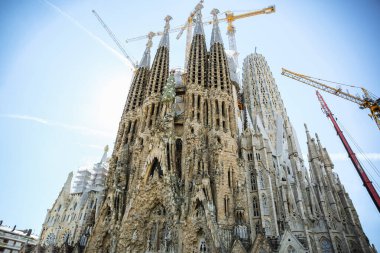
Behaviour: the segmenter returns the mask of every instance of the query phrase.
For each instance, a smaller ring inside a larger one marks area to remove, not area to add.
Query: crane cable
[[[323,81],[336,84],[345,86],[355,88],[361,89],[363,88],[358,86],[352,85],[351,85],[343,83],[336,82],[323,79],[309,76],[305,75],[301,75],[308,78],[315,79],[321,81]]]
[[[339,123],[337,117],[336,120],[340,126],[348,136],[349,138],[357,149],[362,157],[363,157],[372,168],[375,172],[378,177],[380,177],[380,172],[367,156],[366,156],[364,152],[352,136],[343,125],[340,121]],[[377,189],[380,191],[380,186],[375,178],[370,172],[369,170],[362,165],[363,169],[368,173]]]
[[[347,84],[338,82],[331,81],[320,78],[313,77],[305,75],[301,75],[304,77],[306,77],[308,78],[317,80],[331,83],[344,86],[353,88],[360,89],[361,89],[362,91],[363,87],[352,85]],[[373,93],[367,90],[366,90],[370,96],[370,99],[371,97],[374,101],[375,100],[379,98]],[[340,89],[337,87],[336,87],[336,88]],[[349,93],[348,90],[347,93]],[[359,96],[358,94],[357,96]]]

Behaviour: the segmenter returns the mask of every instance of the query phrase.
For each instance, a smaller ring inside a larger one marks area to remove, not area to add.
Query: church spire
[[[168,77],[169,71],[169,32],[170,26],[169,22],[173,18],[169,15],[165,17],[165,26],[164,31],[155,56],[152,66],[149,79],[147,93],[146,98],[154,94],[162,94],[162,89]]]
[[[194,36],[198,34],[205,36],[204,35],[204,31],[203,27],[202,18],[201,10],[203,7],[203,5],[201,3],[196,6],[197,11],[196,16],[196,22],[194,30]]]
[[[323,147],[320,141],[318,134],[317,133],[315,134],[320,151],[321,158],[323,159],[323,162],[326,167],[333,168],[334,166],[330,157],[330,156],[325,147]]]
[[[165,47],[169,48],[169,35],[170,23],[169,23],[172,18],[170,15],[167,15],[164,20],[165,20],[164,32],[162,37],[161,38],[159,45],[159,47]]]
[[[152,32],[148,34],[148,41],[146,45],[146,48],[143,55],[139,65],[135,71],[134,77],[132,81],[127,100],[125,107],[125,112],[133,110],[142,105],[144,99],[145,91],[147,84],[149,75],[150,59],[150,49],[152,46],[152,40],[153,34]]]
[[[217,9],[213,9],[211,13],[213,16],[213,26],[211,43],[209,65],[209,72],[208,74],[210,87],[224,91],[230,94],[232,94],[231,82],[227,59],[222,41],[220,34],[217,17],[218,11]]]
[[[314,138],[311,138],[309,131],[306,124],[304,124],[307,137],[307,141],[308,151],[309,159],[310,161],[314,159],[319,157],[319,154],[317,145]]]
[[[207,87],[207,50],[204,32],[203,27],[201,10],[204,6],[202,4],[198,4],[196,8],[197,9],[196,18],[196,23],[194,31],[194,34],[190,48],[189,61],[187,65],[188,80],[189,84],[193,84],[200,85]]]
[[[305,130],[307,137],[307,141],[309,141],[311,139],[309,131],[306,123],[304,123]]]
[[[223,43],[219,27],[219,23],[217,15],[219,14],[219,10],[215,8],[211,11],[211,13],[213,16],[213,26],[211,38],[211,47],[214,43],[218,43],[223,44]]]

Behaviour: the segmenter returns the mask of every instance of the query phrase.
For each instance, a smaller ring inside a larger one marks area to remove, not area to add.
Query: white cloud
[[[114,134],[108,132],[90,128],[85,126],[73,125],[57,122],[52,121],[45,119],[33,116],[28,115],[6,114],[2,114],[4,115],[0,115],[0,117],[7,118],[30,121],[49,126],[57,127],[71,131],[77,132],[84,135],[93,135],[109,137],[114,137]]]
[[[18,119],[32,121],[39,123],[48,125],[50,123],[44,119],[37,117],[26,115],[19,115],[9,114],[7,115],[0,115],[2,117],[4,117]]]

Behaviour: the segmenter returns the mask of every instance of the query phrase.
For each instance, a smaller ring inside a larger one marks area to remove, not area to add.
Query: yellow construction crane
[[[244,13],[236,15],[233,12],[229,11],[225,12],[226,17],[218,20],[223,23],[223,21],[227,22],[227,32],[229,43],[229,50],[232,50],[236,52],[234,55],[234,59],[237,64],[237,57],[238,57],[235,37],[236,29],[233,23],[237,20],[241,19],[255,16],[263,14],[270,14],[275,12],[275,6],[271,6],[258,10],[257,10]]]
[[[237,62],[237,52],[235,35],[236,31],[235,27],[233,24],[234,21],[245,18],[252,17],[257,15],[275,13],[275,6],[270,6],[265,8],[236,15],[232,11],[228,11],[224,12],[226,16],[217,20],[220,22],[228,22],[227,28],[227,32],[229,43],[229,49],[236,52],[234,61]],[[185,30],[187,30],[186,51],[186,56],[187,58],[189,53],[192,35],[192,26],[194,26],[193,20],[196,12],[203,8],[203,0],[201,0],[190,14],[186,22],[183,26],[176,27],[168,31],[171,32],[175,32],[180,31],[176,38],[179,39]],[[144,36],[140,36],[126,40],[127,43],[144,39],[148,37],[147,35],[142,35]],[[213,23],[212,19],[203,22],[204,25],[209,25]],[[155,36],[164,34],[162,32],[156,32],[152,34]]]
[[[360,88],[363,93],[363,97],[353,95],[347,92],[343,92],[341,88],[335,88],[315,80],[327,81],[324,80],[297,73],[286,69],[282,68],[282,75],[286,76],[293,79],[304,83],[318,89],[325,91],[329,93],[340,97],[355,103],[358,104],[360,109],[364,109],[366,108],[370,110],[369,116],[374,120],[380,131],[380,98],[376,97],[363,87],[359,87],[351,85],[345,85],[351,87]]]

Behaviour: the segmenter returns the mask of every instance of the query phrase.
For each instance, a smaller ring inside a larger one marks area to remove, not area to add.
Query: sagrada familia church
[[[81,199],[75,193],[56,202],[48,214],[36,252],[136,253],[149,252],[202,252],[243,253],[298,252],[311,253],[376,252],[363,231],[356,210],[337,174],[333,172],[334,165],[318,137],[311,134],[305,125],[307,137],[308,161],[303,160],[296,135],[288,116],[276,84],[265,58],[256,52],[244,58],[242,82],[237,78],[236,67],[224,47],[215,10],[211,39],[208,48],[203,28],[201,12],[198,10],[186,71],[170,70],[169,23],[170,17],[166,18],[165,30],[151,65],[149,42],[133,78],[120,122],[112,155],[108,161],[108,171],[103,188],[87,196],[93,196],[81,208],[73,205]],[[75,224],[81,224],[81,229],[75,230],[75,225],[65,231],[65,218],[60,217],[56,223],[53,216],[78,212],[74,219]],[[83,218],[82,212],[90,213],[87,218]]]

